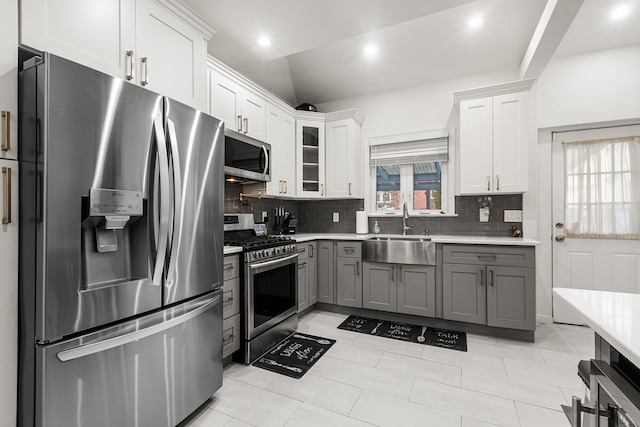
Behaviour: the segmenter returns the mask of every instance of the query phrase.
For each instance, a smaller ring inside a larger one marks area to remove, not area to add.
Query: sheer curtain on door
[[[563,143],[565,162],[565,214],[566,236],[571,238],[608,239],[640,239],[640,136],[572,142]]]

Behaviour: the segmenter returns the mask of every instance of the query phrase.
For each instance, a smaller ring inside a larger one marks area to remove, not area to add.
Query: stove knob
[[[269,254],[268,250],[263,250],[263,257],[268,257],[269,255]]]

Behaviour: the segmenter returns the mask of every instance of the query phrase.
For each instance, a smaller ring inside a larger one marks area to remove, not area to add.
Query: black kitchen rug
[[[268,370],[291,377],[298,379],[304,375],[336,341],[332,339],[328,339],[296,332],[279,343],[255,361],[252,365]]]
[[[340,329],[405,341],[467,352],[466,333],[452,330],[420,326],[396,322],[384,321],[370,318],[355,316],[350,316],[337,327]]]

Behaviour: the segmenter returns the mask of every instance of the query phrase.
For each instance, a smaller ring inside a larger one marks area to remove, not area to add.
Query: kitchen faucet
[[[408,230],[412,230],[414,226],[408,225],[407,224],[407,219],[409,219],[409,215],[406,202],[404,202],[403,205],[403,220],[402,231],[402,235],[406,235]]]

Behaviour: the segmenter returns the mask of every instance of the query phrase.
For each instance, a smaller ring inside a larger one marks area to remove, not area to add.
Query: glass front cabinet
[[[317,120],[296,120],[296,147],[297,169],[297,196],[304,198],[324,198],[326,193],[325,182],[325,129],[324,118]]]

